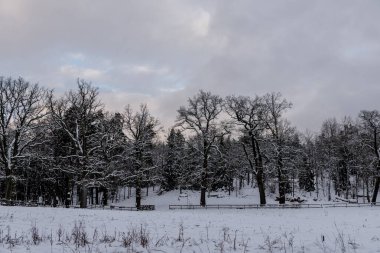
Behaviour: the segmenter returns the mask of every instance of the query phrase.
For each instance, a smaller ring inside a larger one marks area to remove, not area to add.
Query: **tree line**
[[[88,203],[107,205],[108,200],[116,197],[118,189],[135,189],[136,208],[141,208],[143,189],[148,193],[149,187],[158,187],[160,192],[188,189],[200,190],[200,205],[205,206],[208,192],[223,190],[231,193],[247,186],[258,188],[260,204],[266,204],[267,194],[274,194],[281,205],[300,192],[315,192],[316,198],[325,197],[330,201],[334,196],[376,203],[380,182],[380,153],[379,149],[380,113],[376,110],[364,110],[354,119],[346,117],[340,122],[333,118],[324,121],[318,134],[301,133],[283,116],[293,105],[278,93],[270,93],[255,97],[234,95],[223,97],[201,90],[177,110],[177,120],[166,134],[166,140],[161,139],[162,129],[157,118],[152,115],[144,103],[134,110],[129,104],[120,112],[107,112],[99,98],[99,90],[84,80],[77,80],[77,88],[57,97],[52,91],[26,81],[22,78],[15,79],[0,77],[0,183],[1,197],[5,199],[34,200],[43,195],[45,199],[58,199],[63,202],[77,200],[81,208],[85,208]]]

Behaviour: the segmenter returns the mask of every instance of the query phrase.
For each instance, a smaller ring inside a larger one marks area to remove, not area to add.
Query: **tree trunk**
[[[284,168],[281,153],[282,152],[280,149],[279,154],[277,160],[278,179],[279,189],[279,204],[285,204],[286,197],[285,197],[287,189],[287,182],[285,174],[284,176],[283,166]]]
[[[102,200],[103,204],[102,202],[103,206],[104,206],[108,205],[108,190],[109,189],[105,188],[103,190],[103,202]]]
[[[88,192],[86,187],[82,186],[80,188],[80,208],[87,208],[87,194]]]
[[[257,183],[259,189],[260,203],[261,205],[265,205],[266,203],[265,189],[264,180],[264,174],[262,158],[258,141],[254,138],[253,132],[249,132],[249,135],[251,139],[251,145],[252,151],[254,158],[254,166],[249,156],[247,150],[244,144],[243,143],[243,148],[247,159],[249,162],[251,168],[255,173],[255,175]]]
[[[14,188],[15,186],[13,178],[9,173],[6,177],[6,188],[5,197],[7,200],[11,200],[14,196]]]
[[[202,173],[201,178],[202,176],[201,181],[201,192],[200,201],[200,205],[204,207],[206,204],[206,189],[207,189],[206,185],[207,183],[205,167],[204,169],[203,167],[204,171]]]
[[[99,189],[97,186],[95,189],[95,204],[98,205],[99,205]]]
[[[136,208],[139,210],[141,207],[141,189],[139,185],[136,185]]]
[[[315,170],[315,178],[316,184],[315,182],[316,188],[316,194],[318,199],[319,197],[319,175],[317,167]],[[322,186],[323,188],[323,185]]]
[[[256,176],[256,178],[258,185],[260,200],[260,205],[264,205],[266,204],[265,187],[263,177],[263,173],[259,172],[258,172]]]
[[[285,181],[282,174],[282,168],[279,167],[278,170],[279,189],[279,204],[285,204],[286,185],[286,182],[283,181]]]
[[[94,189],[92,186],[90,189],[90,204],[93,205],[94,203],[94,194],[93,191],[94,193]]]
[[[141,180],[139,175],[136,179],[135,186],[136,184],[136,190],[135,188],[136,194],[136,208],[139,210],[141,207]]]
[[[200,201],[200,205],[204,207],[206,206],[206,197],[207,183],[208,165],[208,156],[207,145],[208,145],[207,141],[204,141],[203,159],[203,163],[201,177],[201,192]]]
[[[131,197],[132,193],[132,187],[130,186],[128,186],[128,194],[127,198],[129,199]]]
[[[376,178],[375,185],[373,193],[371,202],[374,203],[376,203],[378,193],[380,185],[380,161],[379,159],[377,166],[377,174]]]
[[[366,182],[366,192],[367,202],[370,203],[370,199],[369,188],[369,181],[368,183],[369,179],[367,177]]]
[[[331,182],[329,177],[328,186],[328,201],[331,201]]]
[[[378,176],[377,175],[376,179],[373,193],[371,202],[374,203],[376,203],[378,193],[380,185],[380,177]]]
[[[235,196],[238,197],[238,182],[236,177],[235,182]]]
[[[260,202],[261,205],[265,205],[266,203],[265,189],[264,178],[264,174],[263,163],[260,149],[258,141],[255,139],[253,139],[253,134],[251,137],[252,139],[253,151],[255,158],[255,164],[257,172],[256,174],[256,178],[259,190]]]

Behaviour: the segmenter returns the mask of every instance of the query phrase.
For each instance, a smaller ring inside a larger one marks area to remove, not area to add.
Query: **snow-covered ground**
[[[171,210],[160,208],[159,210],[142,212],[109,210],[90,210],[32,207],[10,207],[0,206],[0,252],[140,252],[324,252],[380,252],[380,207],[308,209],[216,210]],[[86,241],[85,245],[81,245],[81,238]]]

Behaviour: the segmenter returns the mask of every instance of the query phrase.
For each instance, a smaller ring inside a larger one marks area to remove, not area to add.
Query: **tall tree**
[[[321,171],[320,176],[321,177],[322,189],[327,188],[327,195],[329,202],[331,199],[331,187],[334,174],[334,169],[339,160],[337,142],[338,144],[339,125],[334,117],[333,119],[329,119],[323,122],[321,129],[321,133],[316,142],[317,150],[318,154],[319,166],[318,166]]]
[[[143,185],[144,177],[148,175],[150,170],[155,168],[152,157],[153,140],[155,137],[159,128],[159,121],[151,115],[146,105],[141,105],[138,111],[134,112],[129,105],[125,109],[123,117],[123,127],[126,137],[130,144],[130,149],[128,154],[132,160],[132,175],[134,178],[134,184],[136,191],[136,205],[137,209],[141,209],[141,189]]]
[[[299,170],[298,176],[299,180],[299,187],[307,192],[311,192],[315,190],[315,185],[314,181],[315,177],[315,144],[313,138],[312,140],[312,136],[308,135],[309,136],[304,136],[304,144],[302,149],[301,147],[301,152],[298,153],[301,154],[297,157]]]
[[[102,105],[98,98],[98,89],[91,86],[91,84],[83,80],[78,79],[77,84],[79,88],[75,91],[71,90],[63,97],[59,99],[55,99],[51,93],[49,99],[49,109],[52,121],[55,123],[56,128],[61,129],[71,142],[70,154],[63,158],[74,159],[76,164],[74,174],[75,172],[76,182],[79,189],[80,208],[86,208],[87,204],[87,189],[91,176],[97,168],[90,162],[96,150],[101,147],[99,133],[96,128],[102,114]]]
[[[285,201],[285,197],[287,189],[288,181],[286,168],[284,164],[286,139],[293,130],[286,121],[283,120],[283,114],[287,109],[291,108],[292,104],[282,97],[281,93],[271,93],[267,94],[263,97],[265,109],[266,110],[265,117],[266,127],[269,131],[271,140],[274,148],[275,160],[279,189],[279,203],[284,205]]]
[[[44,141],[39,138],[42,131],[35,130],[43,126],[42,121],[46,115],[45,104],[47,91],[36,84],[33,85],[21,78],[15,79],[0,77],[0,164],[1,172],[5,177],[5,192],[4,197],[11,200],[14,196],[14,188],[17,177],[14,173],[18,163],[22,159],[27,155],[26,151],[30,146],[35,145],[37,141]]]
[[[206,205],[206,192],[208,185],[208,166],[210,152],[218,138],[222,136],[226,133],[223,128],[222,129],[218,117],[222,111],[222,105],[223,99],[218,96],[202,90],[200,90],[198,94],[193,97],[188,99],[188,107],[181,106],[178,112],[177,122],[185,129],[189,130],[199,136],[200,140],[200,148],[199,152],[202,157],[202,163],[200,177],[201,190],[200,203],[201,207]]]
[[[260,199],[260,204],[266,204],[265,188],[264,179],[265,175],[264,171],[262,151],[261,146],[260,139],[262,139],[263,132],[265,128],[264,119],[265,109],[262,98],[256,96],[255,98],[230,96],[226,100],[226,108],[228,113],[234,121],[234,123],[243,128],[243,134],[245,134],[247,138],[242,139],[248,141],[242,142],[243,148],[251,170],[255,176],[259,191]]]
[[[169,191],[174,189],[178,186],[181,181],[180,178],[181,178],[184,164],[183,161],[185,153],[184,151],[185,139],[181,132],[172,128],[167,139],[167,144],[166,161],[162,173],[163,178],[161,186],[164,190]]]
[[[368,138],[367,140],[367,144],[370,148],[373,154],[376,170],[375,180],[375,184],[371,201],[372,203],[376,203],[378,193],[380,185],[380,152],[379,147],[380,125],[380,113],[376,110],[370,111],[362,110],[359,116],[362,122],[364,129],[366,129]]]
[[[114,193],[119,185],[125,185],[125,182],[128,177],[128,172],[125,167],[125,160],[123,154],[125,150],[126,138],[123,132],[123,116],[119,113],[109,114],[111,113],[106,113],[96,124],[100,139],[100,148],[95,150],[93,159],[94,161],[94,166],[98,167],[92,178],[91,187],[92,194],[95,190],[95,197],[92,196],[91,200],[95,199],[97,205],[98,203],[98,192],[100,189],[103,193],[103,204],[106,205],[108,196],[108,189],[111,189]]]

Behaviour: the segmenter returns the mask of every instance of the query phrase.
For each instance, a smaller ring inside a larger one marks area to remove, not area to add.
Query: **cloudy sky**
[[[230,94],[252,95],[278,91],[295,104],[287,117],[301,130],[318,130],[323,120],[335,116],[339,119],[346,115],[356,116],[361,109],[380,109],[380,0],[324,0],[316,1],[294,0],[263,1],[249,0],[159,0],[112,0],[108,1],[94,0],[0,0],[0,75],[16,77],[21,76],[28,80],[62,92],[75,87],[77,78],[84,78],[100,88],[102,100],[108,109],[121,110],[127,103],[136,106],[141,103],[148,103],[152,113],[166,126],[173,124],[179,106],[186,103],[187,97],[192,96],[201,88],[223,96]]]

